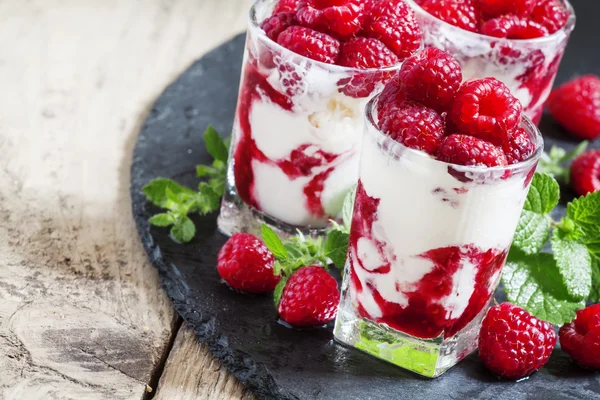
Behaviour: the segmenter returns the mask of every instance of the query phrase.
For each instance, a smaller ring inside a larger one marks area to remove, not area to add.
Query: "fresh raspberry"
[[[261,23],[261,27],[269,38],[274,41],[277,41],[279,34],[289,27],[298,24],[298,22],[295,16],[295,13],[289,12],[282,13],[276,14],[266,19]]]
[[[569,13],[558,0],[538,0],[533,10],[531,17],[534,21],[544,26],[548,31],[551,34],[565,26],[569,17]]]
[[[366,36],[375,38],[380,40],[398,56],[400,60],[403,60],[417,51],[421,45],[422,34],[412,9],[402,0],[388,0],[375,3],[365,20],[363,29]]]
[[[426,11],[437,18],[450,24],[469,31],[474,32],[478,31],[480,16],[475,4],[476,0],[427,0],[422,3],[421,7]]]
[[[590,74],[575,79],[553,90],[550,95],[548,101],[548,105],[550,113],[558,123],[568,130],[574,135],[583,139],[593,139],[600,136],[600,77]]]
[[[570,169],[570,173],[572,185],[577,194],[582,196],[593,192],[600,191],[600,150],[589,150],[577,157],[573,162]]]
[[[481,26],[481,33],[493,37],[513,39],[529,39],[541,37],[548,35],[547,29],[542,25],[527,18],[515,16],[516,15],[506,15],[490,20]]]
[[[377,103],[377,110],[378,118],[381,120],[387,112],[391,110],[400,106],[407,98],[406,94],[402,88],[399,79],[398,75],[395,75],[386,85],[380,94]]]
[[[551,324],[536,318],[520,307],[509,303],[504,303],[490,308],[482,323],[479,339],[479,355],[484,364],[488,369],[502,378],[511,379],[517,379],[529,375],[538,370],[547,363],[556,343],[556,335]]]
[[[314,60],[326,63],[334,64],[337,60],[339,54],[340,42],[334,38],[326,34],[305,27],[297,26],[291,26],[279,34],[277,42],[284,47],[296,53]]]
[[[525,129],[518,127],[512,134],[507,141],[502,144],[502,148],[506,157],[508,164],[514,164],[522,161],[528,158],[532,154],[535,149],[535,147]]]
[[[392,139],[410,148],[423,151],[431,155],[435,154],[444,136],[444,122],[442,118],[435,110],[426,107],[416,102],[407,101],[401,106],[390,111],[383,115],[379,121],[380,129]]]
[[[219,274],[232,288],[246,292],[253,293],[264,293],[273,291],[281,277],[274,275],[273,266],[275,261],[275,257],[262,241],[252,235],[244,233],[236,233],[225,243],[218,253],[217,268]]]
[[[472,136],[460,134],[453,134],[446,137],[439,146],[437,153],[437,159],[449,163],[468,166],[486,166],[490,167],[507,165],[507,159],[501,149],[488,142]]]
[[[568,355],[580,364],[585,367],[596,369],[600,369],[600,304],[595,304],[578,311],[577,311],[575,319],[571,322],[563,325],[559,331],[559,335],[561,347]]]
[[[322,325],[335,318],[340,297],[337,282],[329,273],[319,266],[310,266],[301,268],[292,274],[284,287],[278,307],[278,311],[281,319],[291,325],[299,327],[304,326]]]
[[[490,18],[492,18],[508,14],[511,14],[519,16],[526,16],[530,15],[535,5],[536,0],[479,0],[479,7],[483,14]]]
[[[284,12],[296,12],[298,3],[299,0],[279,0],[277,4],[275,6],[272,12],[272,16],[273,15]]]
[[[462,74],[460,66],[454,57],[447,53],[436,48],[428,48],[406,59],[399,72],[399,79],[404,90],[409,98],[420,102],[429,107],[441,112],[447,111],[455,96],[461,84],[462,78]]]
[[[371,38],[355,37],[341,44],[340,53],[338,64],[343,66],[355,68],[377,68],[389,66],[397,63],[399,58],[379,40]]]
[[[452,121],[462,133],[475,136],[493,143],[502,143],[506,140],[521,121],[522,107],[518,99],[513,96],[507,86],[495,78],[486,78],[466,81],[461,86],[456,95],[449,114]]]
[[[301,24],[316,30],[327,33],[342,39],[349,38],[360,30],[360,18],[362,14],[363,4],[361,0],[301,0],[298,2],[297,17]]]

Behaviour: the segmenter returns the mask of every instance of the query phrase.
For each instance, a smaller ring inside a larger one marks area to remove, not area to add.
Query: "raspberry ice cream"
[[[260,222],[266,222],[284,231],[293,232],[297,229],[322,229],[340,213],[344,197],[356,182],[365,104],[393,75],[402,60],[421,47],[421,34],[411,9],[401,0],[384,0],[375,5],[356,0],[326,1],[301,0],[295,5],[288,1],[278,2],[259,0],[251,10],[232,144],[227,186],[219,219],[219,228],[227,235],[240,230],[255,231]],[[274,5],[281,13],[271,13]]]

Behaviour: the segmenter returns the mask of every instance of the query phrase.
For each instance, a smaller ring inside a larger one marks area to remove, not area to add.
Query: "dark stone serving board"
[[[244,38],[240,35],[204,56],[183,73],[157,100],[142,128],[134,153],[131,188],[134,217],[144,246],[152,262],[160,272],[160,280],[178,312],[195,330],[200,341],[242,382],[253,390],[259,398],[272,399],[433,399],[585,399],[600,398],[600,376],[572,364],[565,353],[557,349],[546,367],[526,380],[518,383],[501,381],[486,372],[475,353],[435,380],[424,379],[360,352],[340,346],[333,341],[331,327],[302,330],[291,329],[279,324],[270,296],[246,296],[235,293],[222,284],[215,268],[217,252],[227,238],[216,231],[216,215],[194,218],[198,231],[194,240],[188,245],[175,244],[169,237],[167,229],[150,227],[146,219],[159,210],[145,201],[141,187],[154,177],[169,177],[193,187],[197,184],[194,165],[210,161],[202,140],[203,130],[211,123],[221,132],[230,132],[237,94]],[[595,16],[600,15],[600,5],[597,1],[582,0],[574,2],[578,16],[578,22],[559,72],[558,83],[577,75],[590,72],[600,74],[600,53],[597,46],[600,29]],[[540,126],[547,137],[547,149],[554,143],[570,149],[577,143],[569,138],[547,115]],[[565,189],[563,195],[563,203],[573,197],[572,191]]]

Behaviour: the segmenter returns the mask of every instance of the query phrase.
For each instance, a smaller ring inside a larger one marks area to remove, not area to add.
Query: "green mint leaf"
[[[205,165],[197,165],[196,168],[196,173],[197,177],[200,177],[213,176],[219,173],[215,168]]]
[[[553,234],[557,237],[563,240],[578,240],[582,239],[585,235],[583,229],[579,226],[571,219],[565,216],[556,226]]]
[[[228,149],[223,139],[219,134],[213,127],[209,125],[204,134],[204,139],[206,147],[208,151],[214,159],[226,163],[228,156]]]
[[[560,193],[560,189],[556,180],[549,175],[536,172],[532,180],[531,185],[524,206],[524,210],[533,212],[539,214],[547,214],[557,205]]]
[[[166,187],[165,192],[167,199],[167,205],[169,201],[176,204],[182,203],[177,193],[170,188],[172,187]]]
[[[156,178],[151,181],[142,188],[142,190],[148,200],[158,207],[165,208],[168,200],[166,191],[168,187],[173,194],[185,193],[194,194],[193,190],[179,184],[171,179],[163,178]]]
[[[592,258],[592,285],[589,298],[588,300],[592,302],[592,303],[596,303],[600,302],[600,258]]]
[[[575,316],[576,311],[585,306],[585,301],[572,301],[569,297],[556,263],[552,255],[548,253],[540,253],[536,255],[527,255],[517,250],[511,249],[508,260],[503,270],[502,279],[507,296],[507,300],[524,308],[536,317],[550,322],[554,324],[560,324],[571,321]]]
[[[355,200],[356,192],[356,184],[347,194],[344,200],[342,211],[342,218],[344,226],[347,230],[349,234],[349,232],[352,219],[353,209]]]
[[[217,194],[220,198],[223,195],[225,187],[225,179],[224,177],[220,177],[218,178],[214,178],[209,180],[208,183],[211,188],[212,188],[213,192]]]
[[[570,297],[574,300],[583,300],[587,299],[590,293],[592,282],[591,258],[586,246],[578,242],[571,240],[565,240],[553,235],[551,242],[552,249],[558,270],[563,279],[563,282]]]
[[[271,228],[264,224],[262,224],[261,229],[262,237],[265,244],[278,260],[287,260],[289,257],[288,251],[280,239],[277,235]]]
[[[275,288],[273,293],[273,297],[275,308],[278,309],[282,294],[288,279],[288,277],[287,276],[283,276]]]
[[[538,214],[534,212],[526,210],[523,210],[520,216],[518,224],[513,241],[513,245],[520,249],[527,254],[535,254],[541,251],[550,236],[552,219],[547,215]]]
[[[198,187],[199,191],[196,195],[196,202],[198,206],[200,213],[204,215],[214,211],[219,208],[220,204],[221,195],[215,192],[209,183],[205,182],[201,182]]]
[[[224,139],[224,144],[228,150],[229,150],[231,146],[232,136],[230,135]]]
[[[567,217],[571,219],[582,233],[581,241],[585,244],[592,256],[600,259],[600,192],[595,192],[582,197],[577,198],[567,205]]]
[[[172,225],[175,221],[175,217],[172,214],[168,213],[160,213],[151,217],[149,220],[150,223],[155,226],[164,227]]]
[[[577,145],[573,150],[567,153],[563,150],[563,154],[560,158],[560,162],[563,163],[568,162],[573,160],[580,155],[585,151],[589,143],[588,141],[583,141]],[[554,150],[555,146],[553,146]]]
[[[194,224],[189,217],[185,216],[181,216],[174,224],[170,231],[172,238],[177,242],[182,243],[186,243],[192,240],[195,234],[196,229]]]
[[[340,269],[344,268],[348,248],[348,244],[349,234],[335,230],[329,233],[327,237],[327,241],[325,242],[324,255],[332,261],[336,267]]]

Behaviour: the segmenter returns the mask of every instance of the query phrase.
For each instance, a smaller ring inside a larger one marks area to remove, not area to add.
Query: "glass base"
[[[335,339],[342,344],[358,349],[376,357],[423,376],[431,378],[438,377],[476,349],[481,322],[492,302],[493,297],[480,313],[464,328],[453,337],[444,339],[443,335],[433,339],[424,339],[415,337],[391,328],[384,324],[379,324],[359,316],[347,290],[344,290],[338,312],[334,330]],[[345,278],[344,289],[346,289],[348,283]]]

